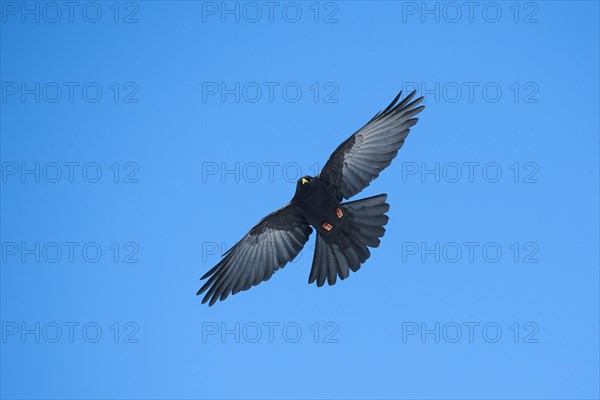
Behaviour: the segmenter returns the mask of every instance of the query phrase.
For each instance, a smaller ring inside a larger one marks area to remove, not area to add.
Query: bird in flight
[[[294,197],[288,204],[265,217],[236,244],[227,251],[219,263],[202,276],[201,280],[207,280],[196,294],[206,293],[202,301],[212,306],[218,300],[225,300],[228,296],[248,289],[270,279],[274,273],[296,257],[306,243],[314,228],[317,232],[313,261],[308,281],[322,287],[326,280],[329,285],[335,284],[338,277],[343,281],[351,272],[356,272],[370,256],[369,247],[374,248],[379,246],[388,218],[385,214],[389,209],[385,194],[343,203],[343,199],[349,199],[367,187],[392,161],[403,144],[410,130],[419,121],[415,116],[425,108],[419,105],[424,97],[414,100],[415,90],[400,101],[401,91],[388,106],[342,143],[332,154],[319,175],[314,177],[304,176],[298,180]]]

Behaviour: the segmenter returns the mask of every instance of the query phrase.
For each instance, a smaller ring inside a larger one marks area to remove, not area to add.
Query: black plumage
[[[415,116],[425,108],[417,105],[422,101],[422,97],[413,101],[415,91],[399,102],[401,91],[388,106],[347,139],[333,152],[318,177],[303,177],[298,181],[295,194],[290,203],[265,217],[236,244],[225,253],[221,261],[200,279],[208,279],[196,294],[206,293],[202,302],[212,306],[217,300],[223,300],[231,294],[236,294],[269,279],[274,273],[296,257],[307,241],[314,227],[317,232],[315,252],[308,283],[316,282],[318,286],[335,284],[338,277],[343,280],[348,277],[351,271],[356,272],[370,256],[369,248],[378,247],[388,219],[385,214],[389,208],[385,194],[350,202],[342,203],[367,187],[392,161],[403,144],[410,130],[419,121]]]

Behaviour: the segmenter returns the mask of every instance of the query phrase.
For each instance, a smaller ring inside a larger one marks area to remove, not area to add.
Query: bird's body
[[[369,248],[378,247],[389,218],[385,214],[389,209],[385,194],[348,202],[343,202],[361,191],[391,163],[412,127],[419,120],[413,117],[425,107],[417,106],[423,98],[412,101],[415,91],[398,103],[401,92],[387,108],[375,115],[368,123],[347,139],[333,152],[320,174],[315,177],[303,177],[298,181],[295,194],[290,203],[265,217],[255,226],[235,245],[227,251],[221,261],[200,279],[208,279],[197,294],[207,292],[202,303],[210,301],[209,305],[267,280],[279,269],[296,257],[307,241],[313,229],[317,230],[315,252],[309,278],[309,283],[317,282],[317,286],[323,286],[326,281],[331,285],[336,284],[337,278],[346,279],[351,271],[356,272],[370,255]]]
[[[319,233],[326,237],[330,237],[334,236],[345,219],[339,219],[336,214],[336,209],[340,207],[340,202],[331,191],[321,180],[319,177],[303,177],[309,181],[303,185],[299,180],[296,191],[291,203],[296,205],[299,211],[310,224]],[[331,223],[332,229],[328,232],[323,226],[324,223]]]

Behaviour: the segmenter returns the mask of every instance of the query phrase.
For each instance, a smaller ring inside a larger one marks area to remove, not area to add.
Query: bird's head
[[[302,176],[297,182],[296,192],[309,190],[315,187],[315,185],[317,182],[318,178],[309,176]]]

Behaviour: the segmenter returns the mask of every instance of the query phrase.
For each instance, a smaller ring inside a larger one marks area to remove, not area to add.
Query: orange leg
[[[342,208],[336,208],[336,214],[339,220],[340,219],[343,217],[343,213],[341,209]]]
[[[330,231],[332,230],[333,226],[331,224],[327,223],[323,223],[322,226],[325,230],[329,232]]]

